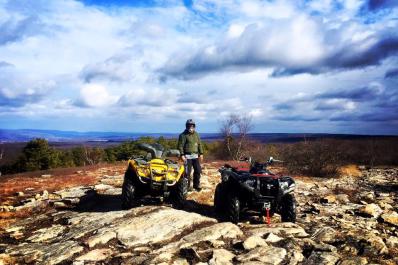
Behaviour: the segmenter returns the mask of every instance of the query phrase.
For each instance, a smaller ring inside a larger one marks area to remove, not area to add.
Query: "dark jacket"
[[[203,148],[199,134],[196,131],[190,134],[188,130],[185,130],[184,132],[179,135],[178,144],[178,148],[181,154],[193,153],[197,153],[200,155],[204,154],[203,153]]]

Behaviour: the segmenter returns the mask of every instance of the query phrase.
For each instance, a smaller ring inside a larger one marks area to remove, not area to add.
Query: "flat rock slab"
[[[275,223],[277,224],[266,225],[268,224],[255,225],[251,225],[243,224],[241,225],[244,230],[250,235],[256,235],[263,236],[267,234],[272,233],[272,234],[284,237],[288,236],[292,236],[300,238],[309,236],[302,227],[296,224],[292,223]]]
[[[98,230],[107,230],[116,231],[115,227],[127,220],[134,220],[136,215],[144,215],[149,212],[153,211],[158,208],[149,206],[147,207],[143,207],[132,209],[128,211],[119,211],[87,213],[80,213],[73,217],[68,220],[68,224],[72,224],[69,228],[68,232],[64,234],[64,238],[69,239],[78,239],[88,234]]]
[[[36,231],[35,231],[33,235],[27,239],[27,241],[34,242],[46,242],[51,240],[55,238],[59,235],[64,232],[65,228],[64,226],[60,225],[54,225],[48,228],[43,228]]]
[[[62,212],[54,215],[54,219],[58,220],[65,219],[65,225],[54,224],[51,226],[38,229],[33,231],[31,236],[24,240],[20,240],[18,245],[10,245],[5,248],[5,253],[20,264],[32,263],[37,264],[57,264],[70,259],[77,254],[84,250],[83,243],[79,239],[88,234],[96,232],[97,230],[104,229],[114,230],[120,224],[127,220],[133,219],[142,214],[145,215],[155,210],[159,210],[159,208],[149,206],[132,209],[128,211],[95,212],[91,213],[87,212],[82,213],[74,212]],[[37,217],[21,221],[14,229],[10,228],[9,232],[18,231],[24,228],[22,224],[27,226],[31,229],[34,228],[36,221],[49,218],[47,215],[39,215]],[[100,244],[116,237],[116,233],[110,236],[105,234],[108,238],[101,238],[97,232],[98,237],[97,240],[93,240],[92,245]]]
[[[283,260],[284,260],[287,254],[287,251],[283,248],[276,247],[270,246],[263,246],[254,249],[247,253],[241,255],[236,258],[237,260],[238,261],[244,264],[248,264],[251,262],[261,262],[261,264],[272,265],[270,264],[274,265],[281,264]]]
[[[78,261],[101,261],[106,259],[112,255],[113,251],[110,249],[95,249],[75,259]]]
[[[170,240],[179,235],[185,230],[190,229],[198,225],[206,223],[216,223],[216,219],[205,217],[201,215],[171,208],[164,208],[161,210],[157,211],[140,216],[119,224],[115,229],[118,240],[127,247],[134,247],[142,245],[153,244]]]
[[[311,265],[335,265],[338,261],[340,257],[339,256],[337,253],[325,252],[320,252],[314,251],[310,256],[306,262],[306,264]]]
[[[75,187],[67,189],[54,192],[56,194],[60,196],[62,198],[60,199],[75,198],[79,198],[87,195],[94,192],[94,190],[93,189],[89,187],[79,186],[80,187]]]
[[[207,241],[212,241],[220,239],[220,238],[225,239],[234,239],[238,237],[243,236],[243,233],[237,225],[230,223],[218,223],[201,228],[190,233],[183,237],[178,241],[169,244],[154,252],[157,253],[161,253],[165,252],[170,253],[175,253],[182,248],[187,248],[197,243]]]
[[[5,250],[7,254],[13,258],[20,264],[34,263],[35,264],[51,265],[58,264],[73,257],[76,254],[82,252],[84,248],[76,242],[72,241],[65,241],[51,244],[45,244],[33,243],[20,245],[16,247]]]

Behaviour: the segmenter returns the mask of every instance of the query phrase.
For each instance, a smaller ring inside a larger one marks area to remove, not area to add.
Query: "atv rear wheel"
[[[171,195],[171,199],[172,199],[174,204],[179,208],[183,208],[185,205],[186,200],[189,186],[189,181],[187,177],[185,176],[181,176],[181,177],[172,191]]]
[[[134,179],[135,176],[135,172],[130,168],[128,168],[125,173],[124,180],[122,187],[122,208],[125,209],[129,209],[135,206],[136,206],[137,188],[135,184],[136,183]]]
[[[227,216],[230,222],[237,224],[239,222],[240,216],[240,208],[241,204],[238,196],[231,194],[228,196],[227,207]]]
[[[293,222],[293,224],[296,220],[296,202],[295,197],[291,194],[286,194],[286,195],[282,197],[281,204],[281,216],[282,222]]]

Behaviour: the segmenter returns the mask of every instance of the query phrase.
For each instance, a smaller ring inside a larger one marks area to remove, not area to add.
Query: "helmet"
[[[188,119],[186,122],[186,127],[188,127],[192,125],[195,127],[196,127],[196,125],[194,121],[192,120],[194,119]]]

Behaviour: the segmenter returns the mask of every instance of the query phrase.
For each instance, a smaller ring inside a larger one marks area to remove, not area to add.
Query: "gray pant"
[[[194,170],[193,177],[193,187],[195,188],[199,188],[200,186],[201,168],[199,158],[195,159],[187,159],[187,165],[188,169],[187,173],[189,180],[189,187],[191,184],[191,178],[192,166]]]

